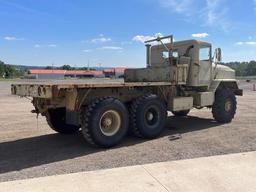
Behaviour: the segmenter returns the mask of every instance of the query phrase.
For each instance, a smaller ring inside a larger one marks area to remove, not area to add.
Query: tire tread
[[[237,104],[236,98],[234,94],[231,90],[226,88],[222,88],[222,89],[217,90],[215,96],[215,101],[212,107],[212,113],[215,120],[221,123],[227,123],[231,122],[235,115],[236,114]],[[229,97],[230,98],[234,105],[233,104],[233,109],[232,113],[231,113],[229,118],[227,118],[224,114],[223,116],[223,111],[224,99]]]
[[[130,128],[133,134],[137,137],[142,138],[146,138],[140,130],[138,126],[137,125],[137,112],[140,106],[146,101],[151,99],[155,99],[158,97],[155,95],[152,94],[148,95],[142,96],[134,100],[131,104],[129,109],[130,117]]]

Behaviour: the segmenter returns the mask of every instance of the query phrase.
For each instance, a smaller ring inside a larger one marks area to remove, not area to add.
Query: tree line
[[[26,70],[22,69],[16,69],[14,66],[6,64],[2,61],[0,59],[0,79],[3,78],[7,79],[12,78],[16,78],[21,77],[28,73],[29,73],[29,69]],[[72,67],[69,65],[65,65],[58,67],[54,67],[54,68],[50,66],[45,67],[44,69],[53,69],[70,70],[95,70],[94,68],[90,68],[88,69],[87,67],[77,68]]]
[[[54,69],[65,70],[69,70],[67,71],[74,70],[96,70],[93,68],[84,67],[80,67],[78,68],[72,67],[69,65],[64,65],[59,67],[55,67],[49,66],[45,67],[45,69],[50,70]]]
[[[248,62],[234,62],[224,63],[224,65],[226,65],[230,67],[236,71],[236,76],[256,76],[256,61],[252,61]]]
[[[13,66],[5,64],[4,62],[0,61],[0,78],[14,78],[19,77],[25,74],[27,72],[24,70],[18,70],[13,67]]]
[[[230,67],[236,71],[236,75],[239,76],[256,76],[256,61],[252,61],[248,62],[234,62],[222,63],[225,65]],[[12,66],[6,64],[0,60],[0,78],[12,78],[24,76],[27,72],[27,70],[19,70]],[[76,68],[72,67],[69,65],[62,65],[64,66],[53,68],[53,69],[73,70],[88,70],[88,68],[85,67],[81,68]],[[44,69],[52,69],[52,67],[49,66]],[[90,70],[94,70],[93,68],[89,68],[89,71]]]

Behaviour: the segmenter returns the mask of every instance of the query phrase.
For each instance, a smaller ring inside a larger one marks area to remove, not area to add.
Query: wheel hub
[[[155,107],[150,107],[149,109],[148,107],[146,114],[145,112],[145,117],[146,121],[148,124],[148,125],[152,126],[156,124],[158,122],[159,116],[157,111]]]
[[[228,112],[232,109],[232,102],[229,100],[225,102],[225,111]]]
[[[116,111],[112,110],[108,110],[101,116],[99,124],[101,132],[106,136],[112,136],[116,134],[119,130],[121,126],[121,119],[120,114]]]
[[[104,128],[105,127],[110,127],[112,124],[112,119],[108,118],[105,118],[103,121]]]
[[[147,114],[147,119],[148,121],[152,121],[154,117],[153,113],[149,112]]]

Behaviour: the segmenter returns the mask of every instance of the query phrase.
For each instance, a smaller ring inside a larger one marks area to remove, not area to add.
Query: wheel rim
[[[108,110],[101,116],[99,124],[101,132],[106,136],[112,136],[116,134],[119,130],[121,126],[121,118],[118,112],[113,110]]]
[[[145,115],[146,123],[151,126],[153,126],[158,122],[159,118],[159,114],[156,108],[152,107],[151,107],[147,109]]]
[[[225,110],[226,112],[230,112],[232,108],[232,104],[231,100],[227,100],[225,103]]]

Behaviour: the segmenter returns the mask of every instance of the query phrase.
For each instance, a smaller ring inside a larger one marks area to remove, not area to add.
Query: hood
[[[215,70],[214,75],[216,78],[217,79],[234,79],[235,81],[235,71],[229,67],[224,65],[219,65],[221,64],[217,65],[216,69]],[[214,66],[213,66],[214,68],[216,67]]]

